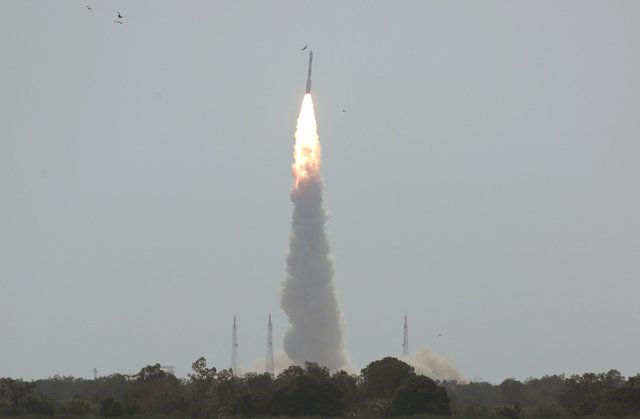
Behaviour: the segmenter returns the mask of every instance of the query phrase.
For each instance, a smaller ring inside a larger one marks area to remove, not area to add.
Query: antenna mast
[[[405,315],[404,327],[403,346],[403,354],[405,357],[409,355],[409,342],[408,329],[407,316]]]
[[[232,329],[232,347],[231,364],[231,368],[234,376],[239,376],[239,370],[238,347],[238,341],[237,330],[236,315],[234,318]]]
[[[274,363],[273,346],[272,327],[271,316],[269,313],[267,344],[267,349],[265,369],[267,373],[274,377]]]

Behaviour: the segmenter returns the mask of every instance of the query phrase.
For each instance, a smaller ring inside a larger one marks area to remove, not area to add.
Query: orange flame
[[[311,94],[305,94],[298,119],[295,133],[294,156],[294,162],[292,167],[294,178],[294,188],[298,188],[300,184],[309,179],[319,176],[321,155],[321,147],[318,139],[317,128]]]

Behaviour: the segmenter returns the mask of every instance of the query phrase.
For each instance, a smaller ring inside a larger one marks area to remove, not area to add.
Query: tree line
[[[376,417],[401,416],[423,413],[446,416],[453,414],[479,416],[497,416],[515,419],[529,417],[577,417],[595,414],[602,415],[627,416],[640,414],[640,375],[626,379],[615,369],[605,373],[588,373],[568,377],[556,375],[522,381],[508,379],[497,385],[484,382],[437,381],[415,373],[414,368],[397,358],[387,357],[370,363],[357,374],[340,371],[332,373],[326,368],[314,363],[307,363],[303,366],[291,366],[274,377],[267,373],[247,373],[238,377],[229,369],[220,370],[207,366],[206,358],[202,357],[192,363],[192,371],[187,378],[178,378],[162,369],[160,364],[147,365],[134,375],[115,374],[93,380],[59,376],[31,381],[0,377],[0,416],[18,416],[24,414],[52,416],[90,416],[117,417],[141,414],[187,416],[193,418],[283,416],[313,416],[334,417],[343,416]]]

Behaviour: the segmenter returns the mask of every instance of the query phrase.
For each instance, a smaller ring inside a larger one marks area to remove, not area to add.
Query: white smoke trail
[[[341,313],[335,293],[333,279],[333,266],[330,257],[330,246],[325,230],[326,215],[323,205],[322,180],[320,174],[320,146],[317,135],[311,95],[307,94],[304,99],[297,125],[293,170],[295,179],[291,196],[294,207],[291,225],[290,247],[286,262],[287,272],[281,291],[281,306],[289,318],[289,326],[284,337],[284,350],[292,361],[301,365],[306,361],[315,362],[332,370],[336,370],[348,367],[348,357],[344,346],[341,325]]]

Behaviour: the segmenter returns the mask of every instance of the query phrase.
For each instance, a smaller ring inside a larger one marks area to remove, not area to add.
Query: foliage
[[[132,416],[136,419],[240,417],[294,416],[299,418],[308,415],[327,417],[336,416],[380,417],[416,414],[415,418],[433,418],[432,414],[447,415],[455,410],[455,417],[505,419],[562,418],[589,416],[594,418],[640,417],[640,374],[626,379],[616,370],[570,376],[554,375],[520,381],[510,378],[497,385],[484,382],[435,382],[426,377],[417,375],[411,366],[395,358],[388,357],[372,362],[357,376],[344,371],[332,372],[316,363],[307,363],[303,366],[291,366],[275,377],[267,373],[249,373],[236,377],[230,369],[217,371],[202,356],[192,363],[192,370],[187,379],[179,379],[163,370],[159,363],[147,365],[134,375],[115,374],[91,380],[59,376],[27,382],[19,379],[0,378],[0,416],[34,419],[52,416],[64,418]]]
[[[411,376],[397,390],[392,401],[389,412],[391,416],[395,416],[425,413],[440,415],[451,415],[452,412],[449,398],[444,387],[438,385],[430,378],[423,376]]]
[[[54,402],[41,397],[36,397],[28,396],[21,404],[25,412],[44,416],[53,416],[55,412]]]
[[[357,412],[358,396],[358,378],[350,374],[343,370],[338,370],[331,378],[331,379],[339,389],[343,400],[345,412],[352,415]]]
[[[606,373],[586,373],[582,375],[574,375],[566,380],[566,390],[559,396],[558,401],[564,406],[568,408],[578,415],[589,415],[594,413],[600,403],[606,400],[610,391],[624,385],[624,380],[621,375],[617,370],[611,370]]]
[[[217,371],[215,367],[207,368],[207,363],[205,357],[201,357],[192,363],[192,369],[194,372],[194,374],[188,374],[189,379],[193,382],[211,384],[215,378]]]
[[[217,399],[217,394],[214,387],[217,371],[215,367],[208,368],[205,357],[201,357],[192,363],[192,369],[195,374],[188,374],[190,382],[187,387],[187,400],[191,417],[210,417],[218,410]]]
[[[470,407],[466,407],[458,410],[455,415],[457,417],[467,417],[480,418],[493,417],[499,415],[495,411],[496,409],[491,407],[483,406],[472,406]]]
[[[339,381],[330,376],[329,370],[314,363],[306,363],[304,368],[297,366],[291,366],[281,373],[274,382],[270,403],[270,409],[272,413],[277,415],[300,416],[308,415],[329,417],[343,415],[346,406]]]
[[[367,398],[391,398],[399,387],[410,377],[415,375],[414,368],[404,362],[392,357],[387,357],[380,360],[372,362],[368,366],[361,370],[362,389]]]
[[[558,398],[566,389],[566,380],[564,374],[559,375],[546,375],[541,378],[530,378],[524,382],[529,395],[529,400],[532,404],[549,403],[554,403]],[[521,402],[520,404],[527,405]]]
[[[187,400],[182,393],[182,387],[180,381],[172,374],[167,373],[161,369],[160,363],[153,365],[148,365],[140,370],[138,374],[134,375],[135,383],[133,384],[129,393],[129,403],[128,410],[139,410],[143,412],[154,414],[169,414],[182,412],[186,412],[188,408]]]
[[[110,397],[102,401],[99,411],[101,416],[106,417],[119,417],[124,415],[124,409],[120,402]]]
[[[84,398],[99,401],[105,398],[111,397],[117,400],[121,400],[130,389],[133,383],[129,376],[121,374],[113,374],[111,375],[89,380],[81,378],[67,377],[56,375],[46,379],[40,379],[33,382],[35,386],[33,391],[37,393],[45,394],[53,400],[60,401],[72,398],[76,395],[82,396]]]
[[[607,416],[624,417],[629,415],[633,412],[632,408],[628,405],[624,403],[613,401],[607,401],[600,404],[595,408],[594,415],[601,416]]]
[[[386,398],[376,398],[372,399],[366,399],[360,403],[357,410],[356,409],[357,416],[368,417],[382,417],[387,416],[391,405],[391,401]]]
[[[452,400],[454,406],[459,408],[474,407],[486,407],[500,405],[501,403],[501,398],[497,387],[487,382],[471,382],[464,384],[458,384],[444,383]]]
[[[239,394],[242,387],[242,381],[240,377],[236,377],[231,369],[225,369],[227,370],[222,370],[217,373],[216,382],[216,390],[219,407],[219,413],[224,413],[230,409],[235,399]]]
[[[516,406],[506,406],[500,409],[499,414],[504,417],[511,419],[521,419],[521,409],[519,405],[514,405]]]
[[[500,395],[500,400],[502,404],[509,405],[531,405],[529,398],[528,389],[522,382],[512,378],[510,378],[503,381],[498,387]]]
[[[33,390],[34,384],[30,382],[26,382],[22,379],[0,378],[0,398],[9,400],[13,408],[17,408],[22,401],[26,400]]]
[[[58,413],[64,415],[84,416],[95,415],[97,411],[96,407],[92,403],[87,400],[80,398],[75,398],[67,400],[61,402],[58,408]]]
[[[270,405],[271,401],[271,391],[273,383],[273,377],[267,373],[260,374],[254,373],[247,373],[243,378],[243,382],[238,394],[230,406],[230,410],[232,414],[248,417],[269,414],[272,409]]]
[[[528,413],[528,417],[535,418],[546,418],[565,417],[570,416],[566,409],[554,403],[543,403],[539,405],[532,408]]]

